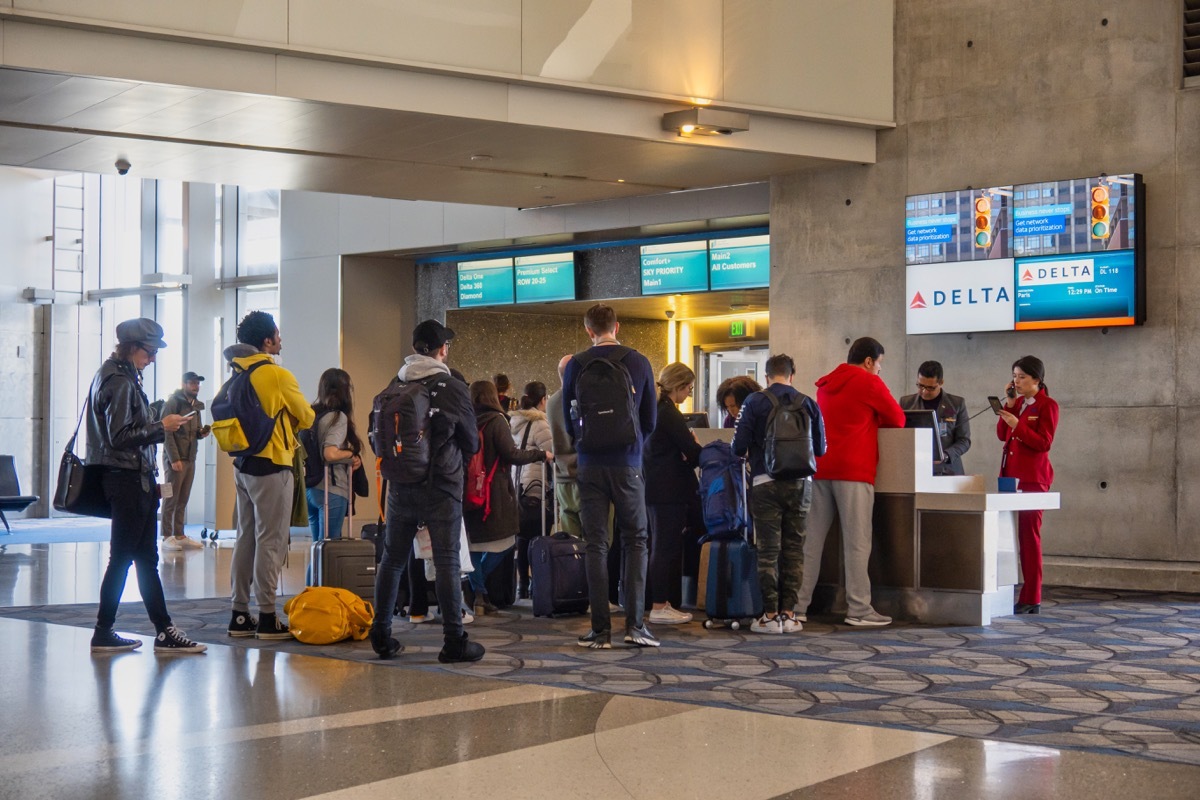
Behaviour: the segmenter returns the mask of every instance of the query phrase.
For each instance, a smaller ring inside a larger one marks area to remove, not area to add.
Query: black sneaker
[[[458,640],[447,640],[438,656],[438,662],[443,663],[464,663],[480,661],[485,653],[485,649],[482,645],[468,640],[468,635],[464,632]]]
[[[228,635],[232,637],[251,637],[255,635],[258,625],[258,619],[254,617],[247,611],[241,611],[233,610],[228,629]]]
[[[658,647],[662,644],[649,630],[644,624],[642,626],[634,627],[627,627],[624,639],[626,644],[632,644],[641,647]]]
[[[389,659],[403,651],[404,647],[398,640],[383,630],[372,626],[369,632],[369,637],[372,648],[378,655],[380,659]]]
[[[577,641],[578,646],[591,649],[611,649],[611,635],[610,631],[598,632],[590,629],[588,633],[580,637]]]
[[[170,626],[158,633],[155,639],[154,649],[157,654],[175,654],[202,653],[207,649],[205,645],[197,643],[189,639],[184,633],[174,626]]]
[[[254,636],[260,640],[281,640],[294,638],[287,624],[281,621],[276,614],[263,612],[260,616]]]
[[[97,627],[94,632],[91,642],[91,652],[109,652],[132,651],[142,646],[142,641],[124,638],[116,634],[113,629],[109,628],[104,629]]]

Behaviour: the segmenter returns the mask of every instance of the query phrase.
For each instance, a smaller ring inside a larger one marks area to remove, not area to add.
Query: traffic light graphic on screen
[[[1111,231],[1110,211],[1109,207],[1110,193],[1109,189],[1102,184],[1098,184],[1090,190],[1091,220],[1090,234],[1092,239],[1107,239]]]
[[[992,200],[986,195],[982,195],[974,200],[974,244],[976,248],[985,249],[990,247],[993,239],[992,222]]]

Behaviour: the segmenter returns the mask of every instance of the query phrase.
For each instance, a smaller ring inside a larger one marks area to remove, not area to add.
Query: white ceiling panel
[[[774,174],[812,167],[829,162],[790,155],[707,146],[671,139],[654,140],[495,121],[125,81],[0,69],[0,162],[16,166],[108,173],[119,155],[133,163],[132,175],[410,199],[524,207],[587,202],[691,188],[758,182]]]

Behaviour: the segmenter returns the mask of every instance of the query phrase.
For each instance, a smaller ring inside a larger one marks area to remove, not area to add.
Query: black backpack
[[[304,447],[306,455],[304,465],[305,484],[307,488],[316,488],[322,485],[324,478],[324,466],[323,449],[318,434],[318,426],[322,417],[330,412],[326,411],[316,416],[310,428],[300,431],[298,438]],[[335,483],[335,477],[331,474],[331,484]]]
[[[600,355],[585,351],[574,356],[582,368],[576,379],[575,388],[576,406],[572,414],[576,434],[576,451],[583,453],[599,453],[623,450],[636,442],[638,437],[638,414],[636,393],[628,370],[621,361],[632,349],[622,346],[604,347],[605,355]]]
[[[395,377],[385,389],[374,398],[370,418],[369,442],[379,462],[380,471],[385,479],[398,483],[419,483],[428,479],[431,469],[430,419],[431,415],[430,391],[425,381],[404,382]]]
[[[779,480],[795,480],[809,477],[816,473],[816,463],[812,435],[811,416],[803,406],[806,396],[800,393],[791,401],[784,403],[768,390],[761,391],[772,403],[772,409],[767,419],[764,444],[764,459],[767,472],[772,478]]]

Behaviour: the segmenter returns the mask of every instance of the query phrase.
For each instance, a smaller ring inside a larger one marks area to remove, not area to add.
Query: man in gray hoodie
[[[429,441],[429,473],[414,483],[389,478],[386,508],[385,549],[376,575],[375,604],[377,611],[370,633],[371,645],[380,658],[392,658],[404,648],[391,634],[391,623],[399,586],[419,525],[429,530],[436,573],[435,589],[443,623],[444,645],[437,659],[443,663],[479,661],[486,651],[480,644],[468,641],[458,610],[462,607],[459,549],[466,460],[480,448],[474,410],[464,381],[452,376],[446,361],[454,331],[431,319],[418,324],[413,333],[414,354],[407,356],[388,392],[407,384],[421,383],[428,394],[429,416],[425,433]]]

